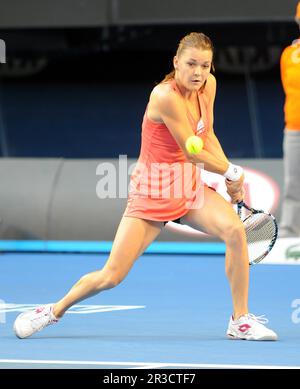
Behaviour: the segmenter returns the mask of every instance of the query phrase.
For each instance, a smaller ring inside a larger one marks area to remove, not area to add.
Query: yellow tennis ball
[[[202,150],[204,145],[203,141],[200,137],[196,136],[190,136],[186,141],[185,146],[187,151],[191,154],[199,154]]]

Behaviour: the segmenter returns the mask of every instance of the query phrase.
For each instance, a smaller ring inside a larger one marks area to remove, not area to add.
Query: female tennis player
[[[60,301],[20,314],[14,324],[15,333],[20,338],[26,338],[47,326],[58,321],[71,306],[102,291],[115,287],[125,278],[136,260],[159,234],[167,221],[176,221],[206,232],[222,239],[226,244],[226,273],[230,284],[233,304],[233,312],[230,318],[227,333],[228,337],[232,339],[263,340],[277,340],[277,334],[265,326],[266,320],[249,313],[248,306],[249,266],[246,237],[243,225],[233,208],[225,199],[213,190],[199,182],[200,170],[196,164],[203,164],[205,169],[224,176],[229,194],[234,203],[242,199],[244,175],[241,167],[233,164],[228,161],[213,130],[213,109],[216,91],[216,79],[211,73],[213,62],[213,48],[211,40],[202,33],[190,33],[181,40],[173,61],[174,69],[152,91],[144,117],[142,128],[142,142],[139,160],[132,175],[127,207],[119,225],[110,255],[103,268],[83,276]],[[199,154],[190,154],[185,147],[188,137],[197,135],[203,139],[204,147]]]

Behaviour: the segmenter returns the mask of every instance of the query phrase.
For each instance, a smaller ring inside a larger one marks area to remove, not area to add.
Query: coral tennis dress
[[[127,207],[123,216],[135,217],[143,219],[163,222],[178,219],[183,216],[192,208],[196,208],[199,201],[201,188],[200,172],[200,168],[188,161],[183,152],[164,123],[158,123],[151,120],[147,117],[147,108],[143,118],[142,129],[142,141],[140,155],[131,177]],[[195,135],[200,136],[205,142],[205,137],[209,126],[208,119],[207,106],[203,92],[198,92],[198,98],[201,111],[201,120],[197,123],[187,109],[188,118]],[[176,84],[175,80],[170,80],[171,86],[177,93],[181,93]]]

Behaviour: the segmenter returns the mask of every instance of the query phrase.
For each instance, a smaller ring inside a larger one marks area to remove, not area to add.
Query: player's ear
[[[173,64],[175,71],[177,69],[178,65],[178,57],[176,56],[174,56],[173,60]]]

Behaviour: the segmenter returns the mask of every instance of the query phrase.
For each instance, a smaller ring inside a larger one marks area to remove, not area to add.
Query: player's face
[[[206,80],[210,72],[212,63],[212,50],[205,50],[194,48],[189,48],[184,50],[183,51],[178,58],[177,55],[174,59],[174,65],[176,72],[176,76],[184,87],[189,90],[199,90]]]

